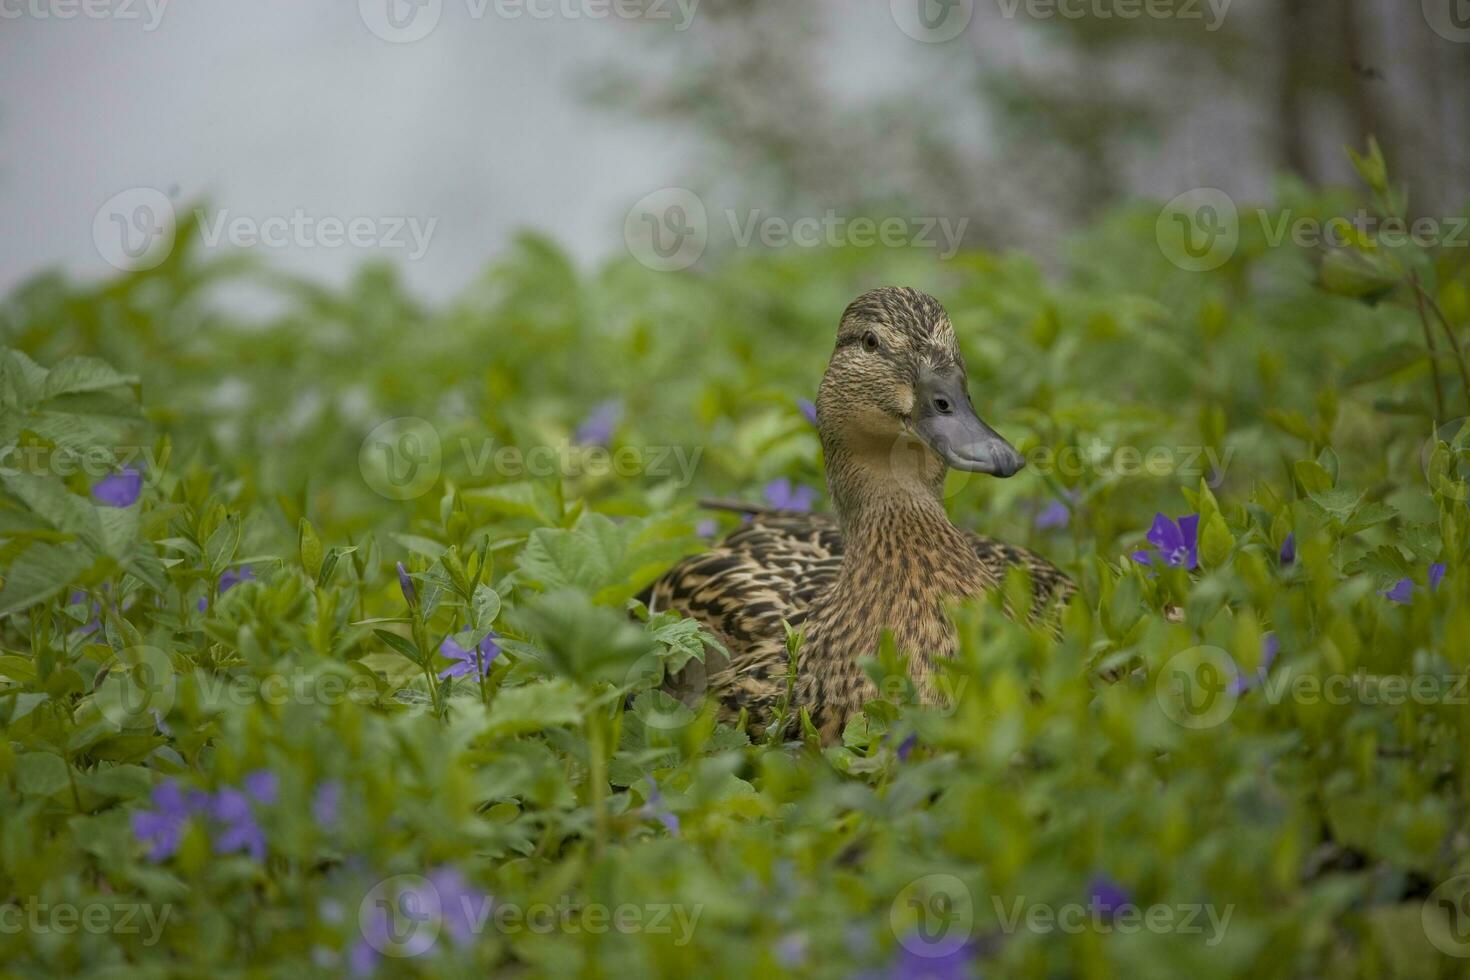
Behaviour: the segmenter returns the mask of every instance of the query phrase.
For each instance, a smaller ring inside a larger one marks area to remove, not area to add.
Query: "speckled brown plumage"
[[[864,294],[844,312],[835,350],[818,395],[818,418],[835,515],[761,511],[709,552],[686,559],[658,581],[650,592],[653,609],[671,608],[702,621],[731,651],[729,661],[712,654],[695,687],[706,686],[728,721],[745,711],[752,730],[764,729],[785,694],[788,664],[783,621],[805,634],[790,721],[804,706],[827,742],[838,738],[846,721],[879,692],[857,664],[876,650],[886,629],[908,657],[915,684],[930,699],[936,658],[952,654],[956,640],[945,605],[999,586],[1010,566],[1024,566],[1032,576],[1037,616],[1075,591],[1070,579],[1035,553],[956,528],[947,517],[941,496],[947,465],[914,434],[914,377],[937,366],[963,374],[963,364],[949,319],[935,299],[913,290],[890,288]]]

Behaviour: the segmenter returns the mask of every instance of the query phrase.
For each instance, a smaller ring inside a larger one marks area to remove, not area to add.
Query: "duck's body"
[[[1069,578],[1032,552],[958,529],[949,520],[941,500],[944,477],[950,465],[1007,476],[1022,466],[1014,450],[973,415],[950,322],[937,301],[910,289],[886,289],[867,294],[849,307],[818,399],[818,416],[835,516],[776,511],[759,512],[712,551],[687,559],[654,584],[653,607],[672,608],[701,621],[731,651],[728,662],[713,656],[701,674],[728,720],[745,711],[751,729],[764,729],[786,696],[789,663],[784,622],[805,635],[788,722],[804,707],[827,742],[837,739],[847,720],[880,693],[858,663],[876,652],[886,630],[909,659],[914,682],[932,698],[936,658],[953,654],[956,636],[945,611],[948,603],[998,587],[1012,565],[1028,569],[1039,606],[1074,591]]]

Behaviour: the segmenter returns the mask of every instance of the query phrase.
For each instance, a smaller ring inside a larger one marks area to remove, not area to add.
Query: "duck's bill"
[[[919,419],[914,428],[921,439],[952,468],[964,471],[985,473],[1001,477],[1011,477],[1024,466],[1025,460],[1014,447],[979,418],[969,406],[968,399],[956,399],[952,415],[931,414]]]

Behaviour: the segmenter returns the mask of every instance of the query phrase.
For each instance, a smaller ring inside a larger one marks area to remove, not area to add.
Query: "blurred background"
[[[366,259],[394,263],[417,295],[441,300],[468,286],[520,228],[536,227],[585,265],[622,249],[624,218],[636,201],[664,186],[692,187],[713,210],[754,207],[789,215],[883,211],[966,217],[965,245],[1032,249],[1051,266],[1063,233],[1126,198],[1165,200],[1194,187],[1218,187],[1236,199],[1269,200],[1280,177],[1335,184],[1351,176],[1342,147],[1378,135],[1398,176],[1414,187],[1410,210],[1432,214],[1462,207],[1470,190],[1470,23],[1461,0],[1170,0],[1146,5],[1110,0],[822,0],[365,0],[349,3],[106,0],[74,10],[63,0],[5,0],[0,19],[0,219],[13,233],[0,242],[0,291],[53,266],[93,279],[113,271],[93,237],[97,212],[120,191],[152,187],[176,204],[261,223],[276,215],[435,221],[424,250],[385,244],[328,246],[301,236],[258,251],[276,265],[339,284]],[[730,236],[713,220],[713,245]]]

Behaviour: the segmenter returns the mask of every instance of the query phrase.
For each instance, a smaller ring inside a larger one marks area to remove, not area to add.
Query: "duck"
[[[944,484],[950,469],[1010,478],[1024,468],[1022,454],[976,413],[953,323],[938,300],[914,288],[884,287],[864,293],[845,308],[814,405],[833,514],[799,512],[714,500],[713,506],[743,511],[746,522],[708,550],[685,559],[653,583],[647,594],[650,611],[672,610],[698,621],[723,646],[667,682],[665,689],[685,699],[692,693],[714,698],[720,719],[758,736],[784,724],[786,736],[795,735],[804,712],[826,745],[838,741],[846,724],[881,693],[860,664],[891,634],[923,702],[940,700],[939,662],[955,652],[958,636],[946,610],[954,603],[999,589],[1010,568],[1023,567],[1030,575],[1035,604],[1024,618],[1056,621],[1055,611],[1077,590],[1072,580],[1044,556],[955,526],[945,509]],[[792,685],[787,630],[800,636]]]

